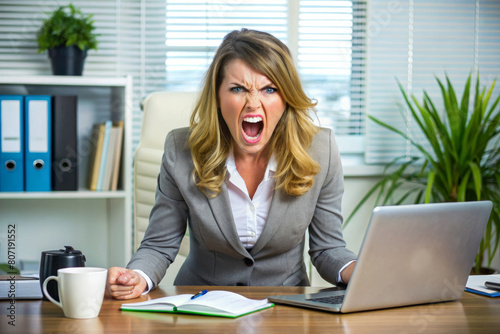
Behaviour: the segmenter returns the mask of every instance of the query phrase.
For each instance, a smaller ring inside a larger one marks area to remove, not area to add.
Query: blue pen
[[[201,296],[207,293],[207,290],[203,290],[199,292],[192,296],[191,299],[192,300]]]

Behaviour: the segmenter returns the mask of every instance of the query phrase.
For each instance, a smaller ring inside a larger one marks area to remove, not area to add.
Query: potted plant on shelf
[[[38,52],[40,53],[46,50],[51,61],[52,69],[54,75],[82,75],[84,63],[88,50],[92,49],[97,50],[97,34],[94,33],[94,22],[91,15],[86,16],[78,9],[71,4],[66,6],[62,6],[55,10],[49,18],[44,20],[42,25],[37,34]]]
[[[400,157],[387,164],[382,179],[375,184],[360,201],[346,221],[346,225],[361,207],[372,195],[377,194],[375,205],[399,204],[409,201],[413,197],[414,203],[444,202],[489,200],[493,202],[493,209],[474,264],[473,273],[486,273],[482,267],[485,255],[489,269],[500,242],[500,108],[498,108],[500,96],[493,98],[493,102],[489,108],[495,81],[488,90],[479,87],[479,74],[476,81],[473,107],[470,111],[471,75],[468,76],[462,98],[458,101],[452,84],[447,76],[445,85],[436,77],[444,102],[444,111],[440,112],[427,93],[423,91],[423,103],[419,102],[415,96],[406,94],[400,83],[398,83],[413,120],[422,132],[425,143],[418,142],[411,138],[404,132],[369,115],[369,118],[385,128],[398,134],[410,142],[420,152],[420,156]]]

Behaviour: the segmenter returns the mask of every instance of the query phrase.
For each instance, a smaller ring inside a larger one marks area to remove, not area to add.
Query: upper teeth
[[[244,121],[251,123],[255,123],[260,122],[262,121],[262,117],[258,116],[254,117],[246,117],[245,116]]]

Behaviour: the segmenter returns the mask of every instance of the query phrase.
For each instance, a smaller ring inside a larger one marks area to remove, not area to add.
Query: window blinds
[[[364,100],[365,52],[366,48],[365,39],[365,17],[366,5],[365,1],[318,1],[302,0],[300,4],[298,39],[298,68],[302,78],[306,92],[318,101],[317,112],[320,121],[320,125],[333,128],[343,153],[361,152],[364,129]]]
[[[405,91],[412,93],[421,101],[422,91],[426,90],[439,109],[443,105],[436,77],[443,81],[447,73],[456,90],[457,96],[461,96],[469,72],[475,74],[479,71],[482,85],[490,86],[494,78],[500,76],[500,3],[492,0],[456,0],[434,1],[427,0],[390,2],[386,0],[371,0],[369,4],[369,22],[367,26],[367,34],[369,43],[367,101],[367,113],[405,131],[417,141],[421,137],[412,121],[404,102],[396,80],[400,81]],[[368,163],[384,163],[400,156],[414,156],[419,154],[414,147],[399,136],[377,125],[371,121],[367,121],[365,158]],[[500,94],[500,88],[496,87],[496,94]]]
[[[231,2],[216,0],[195,0],[183,1],[167,0],[167,89],[172,90],[197,90],[216,49],[225,35],[232,30],[244,27],[269,32],[288,45],[295,58],[307,94],[318,101],[318,117],[321,125],[334,128],[339,141],[346,139],[351,145],[343,145],[345,151],[358,151],[362,150],[361,141],[355,147],[353,138],[362,138],[364,131],[364,58],[365,52],[364,33],[366,4],[362,1],[260,0],[243,0]]]
[[[167,17],[166,36],[167,52],[166,56],[167,72],[167,89],[182,91],[195,91],[200,89],[201,80],[213,57],[215,51],[225,35],[233,30],[238,30],[244,27],[268,32],[287,43],[287,0],[241,0],[237,1],[215,0],[166,0]]]

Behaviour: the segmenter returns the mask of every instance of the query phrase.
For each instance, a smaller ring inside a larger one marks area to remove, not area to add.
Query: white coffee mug
[[[97,317],[101,308],[104,296],[107,274],[107,269],[90,267],[72,267],[57,270],[57,276],[50,276],[43,282],[43,293],[51,302],[62,308],[65,316],[69,318],[87,319]],[[56,301],[47,291],[47,285],[50,280],[56,280],[58,283],[58,289],[60,302]]]

